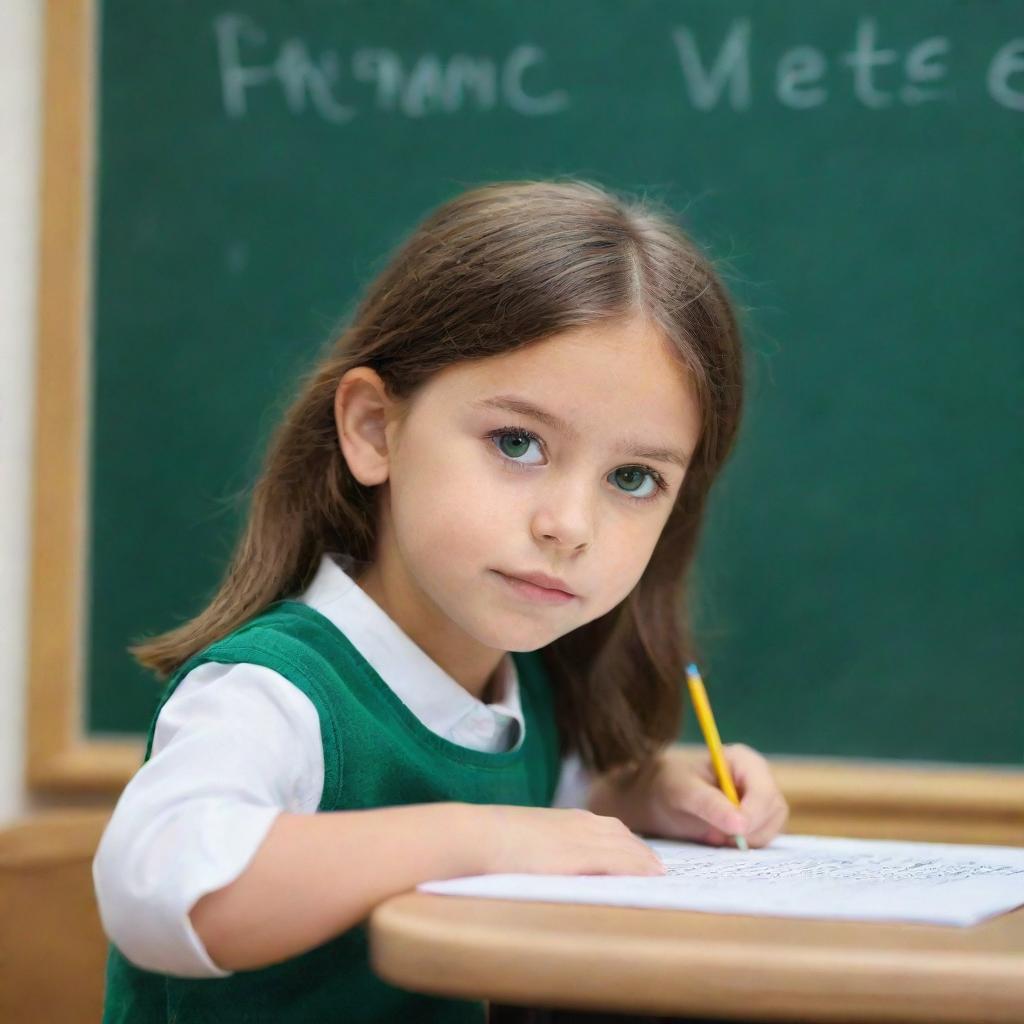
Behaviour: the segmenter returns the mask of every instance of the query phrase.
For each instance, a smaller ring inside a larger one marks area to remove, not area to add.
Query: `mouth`
[[[546,604],[563,604],[575,600],[577,596],[570,592],[553,587],[543,586],[529,580],[507,574],[497,570],[491,570],[502,580],[519,596],[531,601]]]

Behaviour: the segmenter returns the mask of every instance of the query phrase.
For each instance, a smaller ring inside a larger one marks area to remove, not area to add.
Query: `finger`
[[[711,827],[701,836],[700,841],[705,844],[717,847],[722,847],[727,846],[732,847],[736,846],[735,835],[725,833],[718,829]]]
[[[747,818],[750,823],[750,832],[757,831],[775,811],[777,802],[781,795],[767,762],[760,754],[745,745],[739,744],[730,748],[730,767],[734,766],[734,773],[737,785],[741,792],[740,810]]]
[[[771,802],[766,813],[761,820],[752,824],[751,832],[754,833],[765,827],[771,822],[780,816],[788,816],[788,805],[781,794],[777,794]]]
[[[777,812],[782,801],[781,795],[775,792],[765,795],[745,796],[740,805],[740,809],[749,822],[747,836],[753,835],[763,828]]]
[[[750,827],[749,819],[735,807],[720,789],[712,785],[699,776],[693,775],[678,790],[673,802],[674,806],[677,811],[695,816],[714,828],[726,834],[744,834]]]
[[[781,832],[789,813],[788,805],[780,799],[780,805],[774,809],[769,819],[758,828],[749,832],[744,836],[750,849],[766,846]],[[735,836],[724,834],[719,829],[710,828],[700,841],[716,846],[735,846]]]
[[[770,823],[756,833],[747,838],[748,847],[751,849],[761,849],[769,846],[779,833],[780,830],[775,823]],[[782,825],[780,820],[777,825]]]
[[[657,838],[702,842],[704,836],[710,827],[707,822],[697,816],[667,805],[659,820],[659,824],[652,829],[651,836]]]
[[[757,751],[743,743],[724,744],[723,752],[737,782],[742,782],[746,785],[761,779],[771,780],[771,771],[766,758]]]
[[[610,873],[625,874],[664,874],[666,869],[663,861],[649,845],[638,839],[635,843],[609,842],[596,847],[603,852],[605,862],[615,866]]]
[[[756,767],[736,773],[734,777],[741,800],[745,799],[748,803],[755,802],[768,803],[779,791],[778,786],[767,767],[761,769]]]
[[[780,799],[779,803],[774,809],[768,820],[750,834],[747,838],[748,844],[753,847],[762,847],[766,845],[780,833],[788,817],[789,809],[785,801]]]
[[[643,855],[649,861],[659,868],[664,868],[664,864],[661,858],[647,842],[638,836],[634,836],[637,846],[643,851]]]

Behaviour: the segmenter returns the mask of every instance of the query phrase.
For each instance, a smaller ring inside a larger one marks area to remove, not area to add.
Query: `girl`
[[[678,748],[685,662],[693,657],[684,590],[709,490],[735,440],[742,398],[741,347],[730,301],[708,262],[664,211],[572,180],[496,183],[468,191],[428,215],[370,287],[351,321],[303,386],[271,444],[244,531],[219,590],[194,620],[131,648],[140,662],[169,680],[149,732],[145,761],[119,799],[94,860],[94,879],[109,948],[105,1021],[483,1021],[484,1003],[419,996],[384,984],[368,967],[365,920],[376,904],[425,880],[498,872],[657,874],[663,866],[637,833],[720,844],[741,832],[754,847],[768,843],[783,826],[788,811],[763,757],[741,744],[727,749],[742,800],[738,813],[715,784],[710,765]]]

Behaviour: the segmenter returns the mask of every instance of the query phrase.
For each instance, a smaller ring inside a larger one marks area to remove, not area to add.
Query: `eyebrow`
[[[579,434],[568,422],[554,414],[543,409],[522,398],[512,395],[500,395],[474,402],[473,406],[496,408],[518,413],[531,417],[570,437],[576,438]],[[619,450],[628,455],[676,464],[685,470],[690,457],[675,449],[653,446],[630,439],[624,439]]]

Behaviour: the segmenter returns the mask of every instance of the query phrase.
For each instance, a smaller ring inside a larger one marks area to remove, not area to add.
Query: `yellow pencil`
[[[739,809],[740,801],[729,768],[724,756],[721,741],[702,679],[696,665],[691,663],[686,668],[689,690],[699,723],[705,739],[720,787],[730,801]],[[734,839],[738,848],[744,851],[748,850],[746,839],[741,835],[734,835]]]

